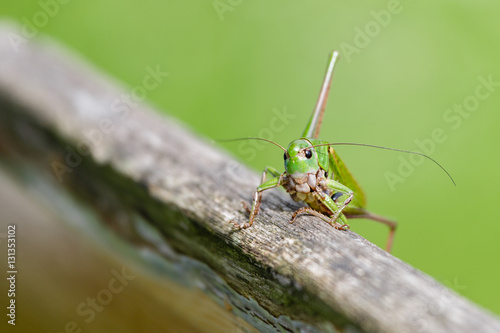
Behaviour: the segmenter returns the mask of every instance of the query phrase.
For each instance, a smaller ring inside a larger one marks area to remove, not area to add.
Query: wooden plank
[[[0,230],[7,230],[7,225],[16,225],[17,260],[16,293],[16,326],[12,326],[4,320],[0,323],[0,332],[70,332],[74,333],[91,332],[118,332],[125,333],[148,332],[204,333],[223,332],[259,332],[241,318],[232,313],[223,302],[215,302],[211,294],[194,287],[199,282],[194,279],[200,270],[207,274],[211,273],[201,265],[178,255],[177,262],[162,262],[146,247],[122,248],[118,250],[116,246],[117,242],[103,224],[101,228],[92,228],[93,218],[72,203],[64,190],[59,193],[47,183],[42,184],[39,178],[34,185],[32,178],[28,189],[12,179],[0,167]],[[60,207],[45,207],[41,201],[58,202]],[[75,216],[75,211],[82,215],[83,226],[74,226],[80,218]],[[167,280],[163,271],[178,272],[177,277],[172,272]],[[22,173],[33,175],[37,173],[26,169]],[[6,243],[0,234],[1,246]],[[124,275],[123,281],[115,278]],[[41,189],[38,194],[35,188]]]
[[[4,24],[0,30],[0,126],[1,154],[7,159],[14,155],[23,157],[50,171],[54,180],[96,208],[107,222],[121,237],[132,245],[147,243],[167,260],[169,256],[161,251],[163,246],[204,265],[224,281],[219,298],[228,300],[231,310],[262,331],[299,330],[366,332],[500,332],[500,322],[497,318],[424,274],[385,252],[353,232],[337,231],[315,217],[302,217],[293,226],[288,223],[292,213],[298,206],[280,190],[265,193],[261,212],[253,228],[235,231],[228,222],[232,220],[243,222],[248,218],[240,204],[241,200],[250,201],[259,177],[219,149],[148,106],[133,102],[134,90],[121,87],[72,55],[47,40],[39,44],[31,40],[15,49],[12,44],[13,34],[20,34],[17,29]],[[117,220],[123,214],[140,217],[162,237],[153,242],[134,226],[132,219]],[[164,72],[161,66],[150,66],[160,77]]]

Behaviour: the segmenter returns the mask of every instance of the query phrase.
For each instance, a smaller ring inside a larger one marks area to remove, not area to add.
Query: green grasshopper
[[[367,211],[365,195],[357,182],[335,151],[332,145],[340,145],[349,143],[329,143],[318,138],[335,64],[338,57],[338,52],[333,50],[316,106],[301,138],[291,142],[287,149],[278,144],[268,140],[259,138],[245,138],[266,141],[274,144],[284,150],[284,159],[285,171],[281,173],[268,165],[262,173],[261,184],[257,187],[250,210],[243,201],[244,206],[250,215],[248,223],[242,224],[230,221],[238,229],[251,227],[259,211],[263,191],[281,186],[289,193],[293,200],[306,202],[309,207],[302,207],[294,213],[290,222],[294,222],[300,213],[308,213],[320,218],[339,230],[348,230],[347,218],[361,218],[370,219],[384,224],[389,227],[389,233],[386,245],[386,251],[390,252],[392,245],[397,223],[386,218]],[[430,157],[420,153],[363,144],[351,144],[378,148],[387,149],[425,156],[437,164],[451,177],[445,169]],[[268,172],[274,177],[266,180]]]

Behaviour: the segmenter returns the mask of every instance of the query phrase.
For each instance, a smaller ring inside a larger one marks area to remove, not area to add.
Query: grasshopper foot
[[[245,229],[250,227],[252,225],[248,223],[240,224],[238,223],[233,221],[229,221],[229,223],[233,225],[234,228],[239,229]]]
[[[231,220],[231,221],[228,222],[233,225],[235,229],[246,229],[252,226],[253,222],[253,220],[252,215],[248,223],[240,224]],[[245,201],[241,201],[242,204],[244,209],[251,215],[251,210],[250,209]]]
[[[350,226],[347,224],[342,224],[338,222],[336,222],[338,219],[340,214],[338,213],[336,213],[336,214],[332,216],[332,218],[327,222],[332,225],[335,229],[340,230],[346,231],[350,229]]]
[[[350,229],[350,226],[347,224],[341,224],[337,222],[333,223],[331,223],[334,228],[338,230],[341,230],[346,231]]]

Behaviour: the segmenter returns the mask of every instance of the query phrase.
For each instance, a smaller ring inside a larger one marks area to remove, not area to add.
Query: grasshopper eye
[[[312,157],[312,152],[310,150],[306,150],[305,153],[306,158],[309,159]]]
[[[287,158],[287,154],[285,151],[284,155],[284,159],[286,162]]]

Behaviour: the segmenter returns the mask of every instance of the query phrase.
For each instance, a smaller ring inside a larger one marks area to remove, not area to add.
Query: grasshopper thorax
[[[312,145],[317,144],[319,140],[306,138],[302,138],[297,140],[292,141],[288,147],[284,155],[284,159],[286,178],[288,182],[287,191],[295,191],[299,193],[308,193],[314,191],[319,183],[324,180],[328,171],[325,167],[325,165],[323,155],[327,156],[325,146],[315,147]],[[328,162],[326,166],[328,169]]]

